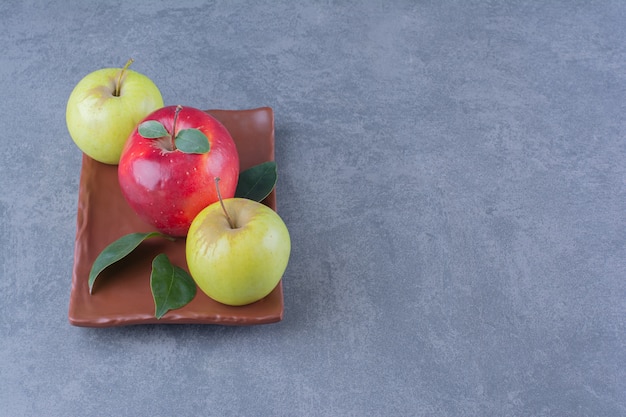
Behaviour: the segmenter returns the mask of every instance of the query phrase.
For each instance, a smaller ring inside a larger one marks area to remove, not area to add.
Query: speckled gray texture
[[[0,160],[0,416],[626,416],[626,1],[310,1],[29,1],[0,2],[0,118],[4,140]],[[101,67],[122,65],[133,56],[135,70],[147,74],[160,87],[166,103],[208,108],[240,109],[271,105],[276,116],[276,156],[279,166],[278,209],[291,231],[294,251],[284,280],[285,318],[281,323],[256,327],[180,325],[93,329],[71,327],[67,320],[81,154],[68,137],[64,118],[66,98],[82,76]]]

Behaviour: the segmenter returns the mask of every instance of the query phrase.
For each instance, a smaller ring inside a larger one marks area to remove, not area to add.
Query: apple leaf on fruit
[[[152,271],[150,281],[151,288],[155,305],[155,318],[160,319],[167,311],[180,308],[189,303],[195,297],[197,289],[195,282],[189,274],[183,269],[172,264],[166,254],[159,254],[154,259],[152,263]]]
[[[201,154],[209,152],[210,146],[207,136],[200,130],[193,128],[179,130],[175,139],[175,144],[176,148],[183,152]]]
[[[236,190],[235,197],[244,198],[260,202],[268,196],[274,188],[277,180],[277,169],[275,161],[268,161],[252,167],[240,173]]]
[[[168,239],[172,239],[171,237],[158,232],[150,232],[148,233],[131,233],[120,238],[107,246],[98,256],[94,262],[91,269],[88,280],[90,295],[92,292],[95,281],[99,274],[108,267],[122,259],[138,247],[140,243],[149,238],[156,237],[163,237]]]
[[[170,135],[169,134],[163,125],[163,124],[155,120],[149,120],[141,123],[138,127],[138,131],[141,136],[148,139],[155,139]]]

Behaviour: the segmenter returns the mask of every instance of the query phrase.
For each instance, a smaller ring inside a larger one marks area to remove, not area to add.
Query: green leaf
[[[275,161],[268,161],[252,167],[240,173],[236,190],[235,197],[245,198],[260,202],[268,196],[275,187],[277,179],[277,169]]]
[[[88,280],[90,295],[92,292],[94,283],[99,274],[105,269],[116,262],[122,259],[133,251],[140,243],[149,238],[156,237],[164,237],[168,239],[172,239],[171,237],[158,232],[151,232],[147,233],[131,233],[120,238],[107,246],[98,256],[94,262],[91,269]]]
[[[166,254],[159,254],[154,259],[152,263],[152,271],[150,281],[155,307],[155,318],[160,319],[167,311],[180,308],[186,305],[195,297],[197,289],[195,282],[189,274],[181,268],[172,264]]]
[[[199,130],[194,128],[184,129],[179,131],[175,139],[175,144],[176,148],[183,152],[188,153],[202,154],[210,151],[210,145],[207,136]]]
[[[154,139],[166,136],[169,134],[163,125],[163,124],[158,121],[154,120],[149,120],[142,123],[138,126],[138,132],[142,137],[150,139]]]

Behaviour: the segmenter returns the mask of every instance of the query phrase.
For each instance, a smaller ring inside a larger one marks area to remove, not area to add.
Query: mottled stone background
[[[97,1],[8,1],[0,2],[0,120],[3,142],[0,162],[0,416],[626,416],[626,2],[617,1]],[[67,319],[81,154],[70,140],[65,124],[65,103],[74,85],[86,74],[98,68],[122,65],[132,56],[134,69],[149,76],[160,87],[166,103],[206,108],[240,109],[269,106],[275,110],[278,209],[291,231],[294,250],[284,279],[285,317],[280,324],[253,327],[170,325],[99,329],[72,328]]]

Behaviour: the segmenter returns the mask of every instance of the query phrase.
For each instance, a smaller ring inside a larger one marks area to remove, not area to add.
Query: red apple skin
[[[160,232],[173,236],[186,236],[191,222],[200,211],[218,200],[215,177],[220,177],[219,187],[223,198],[234,197],[239,175],[239,160],[237,148],[230,134],[222,124],[204,111],[190,107],[183,107],[179,113],[176,124],[176,131],[191,128],[199,129],[207,136],[210,146],[209,152],[204,154],[189,154],[176,149],[170,151],[170,141],[165,138],[155,139],[146,139],[138,133],[138,125],[130,135],[123,150],[118,167],[118,177],[122,193],[129,204],[139,217],[156,228]],[[157,110],[145,117],[143,121],[152,120],[159,121],[171,135],[177,106],[168,106]]]

